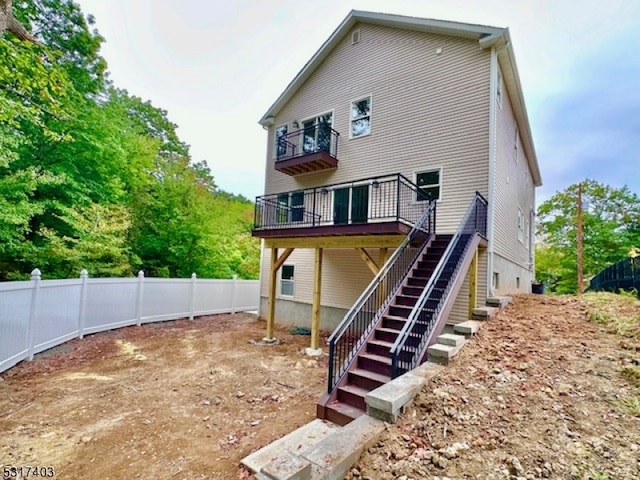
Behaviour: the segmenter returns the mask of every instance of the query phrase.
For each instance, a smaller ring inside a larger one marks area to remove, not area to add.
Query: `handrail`
[[[378,273],[359,297],[329,338],[329,363],[328,392],[331,392],[340,379],[346,372],[347,367],[364,341],[367,335],[375,325],[410,271],[428,242],[433,237],[435,230],[435,221],[436,201],[430,201],[420,218],[398,248],[380,269]],[[412,251],[412,244],[420,235],[424,236],[422,243]]]
[[[400,354],[404,352],[406,343],[410,335],[414,331],[420,315],[429,299],[435,300],[432,296],[436,284],[441,280],[445,270],[452,258],[453,253],[464,235],[468,233],[469,237],[464,245],[464,251],[460,258],[463,258],[472,235],[476,233],[486,236],[486,210],[487,202],[481,194],[477,192],[464,215],[455,234],[449,243],[412,310],[405,324],[390,351],[392,358],[392,378],[399,374],[399,362],[404,363],[407,371],[416,367],[422,351],[434,325],[435,320],[449,291],[452,281],[457,274],[459,263],[456,264],[448,283],[438,301],[433,313],[429,328],[420,334],[420,342],[411,348],[410,360],[400,360]],[[478,210],[482,210],[482,222],[479,226]]]
[[[397,173],[370,177],[353,181],[314,186],[308,188],[270,194],[256,197],[254,212],[254,231],[262,231],[337,225],[396,221],[411,226],[417,222],[424,209],[425,202],[418,201],[420,188],[401,174]],[[333,191],[344,190],[351,190],[350,204],[337,204]],[[297,214],[288,219],[282,212],[288,208]]]

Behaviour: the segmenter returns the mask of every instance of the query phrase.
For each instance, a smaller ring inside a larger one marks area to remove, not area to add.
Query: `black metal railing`
[[[475,197],[466,212],[455,234],[451,240],[410,314],[405,325],[391,349],[392,359],[392,379],[411,370],[417,366],[431,334],[436,325],[440,312],[444,306],[451,288],[460,270],[461,261],[465,256],[473,238],[477,233],[486,238],[487,220],[487,201],[477,192]]]
[[[419,196],[419,187],[399,173],[343,183],[320,186],[305,189],[262,196],[256,198],[254,217],[254,230],[263,230],[301,228],[329,225],[362,224],[374,222],[401,221],[411,225],[415,224],[429,200],[418,201],[423,195]]]
[[[628,257],[617,262],[602,270],[590,280],[589,291],[605,291],[618,292],[621,290],[635,290],[640,292],[640,257]]]
[[[436,208],[436,201],[428,201],[423,213],[401,245],[381,268],[376,276],[347,313],[342,321],[329,338],[329,360],[328,393],[332,391],[346,371],[349,365],[365,341],[367,336],[375,326],[391,300],[402,285],[406,277],[411,270],[435,232]]]
[[[276,143],[276,161],[287,160],[319,152],[325,152],[337,160],[339,133],[327,124],[313,124],[279,137]]]

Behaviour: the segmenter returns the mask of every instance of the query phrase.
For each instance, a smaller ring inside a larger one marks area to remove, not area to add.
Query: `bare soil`
[[[0,466],[53,466],[58,479],[120,479],[128,478],[195,479],[229,479],[250,477],[238,464],[243,457],[313,419],[315,415],[315,404],[325,388],[327,357],[311,358],[300,353],[309,343],[309,336],[293,335],[282,329],[275,330],[280,345],[268,346],[256,345],[265,334],[265,324],[249,316],[239,314],[214,316],[126,328],[74,340],[37,356],[33,362],[23,362],[2,374],[0,384]]]
[[[451,365],[423,389],[398,423],[388,427],[378,443],[364,453],[346,478],[350,480],[525,479],[548,478],[555,479],[640,480],[640,301],[609,294],[598,294],[582,297],[516,296],[512,305],[486,324],[476,338],[467,344]]]
[[[243,315],[225,315],[132,327],[75,340],[4,372],[0,384],[0,465],[55,466],[56,479],[102,478],[221,479],[252,478],[238,463],[243,457],[314,418],[315,403],[324,389],[327,359],[305,357],[301,352],[310,338],[276,330],[282,344],[270,347],[255,345],[264,335],[264,323]],[[449,366],[421,392],[396,425],[389,425],[379,442],[366,452],[347,475],[348,480],[536,479],[640,480],[640,301],[600,293],[586,297],[516,296],[513,304],[486,325]]]

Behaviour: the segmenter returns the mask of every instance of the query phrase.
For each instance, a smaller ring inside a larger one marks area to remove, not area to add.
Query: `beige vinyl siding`
[[[476,189],[486,196],[488,181],[489,92],[490,53],[480,49],[476,41],[360,23],[361,41],[352,46],[350,31],[279,113],[269,131],[265,192],[272,193],[399,172],[413,181],[415,172],[442,167],[442,198],[438,210],[438,230],[443,233],[454,232]],[[292,177],[274,170],[272,151],[275,126],[301,120],[328,111],[334,111],[333,126],[340,134],[338,149],[339,167],[334,170]],[[371,134],[360,138],[349,139],[351,100],[371,94],[372,100]]]
[[[528,224],[530,209],[534,208],[535,194],[533,183],[526,156],[520,136],[517,137],[518,144],[518,160],[514,160],[514,142],[516,138],[516,123],[509,98],[503,85],[503,98],[502,107],[497,109],[496,136],[495,207],[494,242],[494,252],[504,258],[524,269],[529,270],[529,252],[527,248],[527,241],[526,228]],[[525,229],[521,243],[518,238],[518,229],[517,220],[519,207],[523,212],[525,223]]]
[[[323,258],[321,301],[321,305],[349,309],[374,277],[355,249],[323,249]],[[311,304],[313,300],[313,284],[315,249],[295,249],[284,264],[295,265],[294,276],[294,297],[280,297],[279,285],[277,291],[277,297],[298,302]],[[271,250],[265,249],[262,265],[261,276],[261,296],[267,297]],[[367,249],[368,253],[375,259],[379,259],[379,249]],[[279,283],[280,277],[280,271],[277,278]],[[284,250],[280,248],[279,255]]]

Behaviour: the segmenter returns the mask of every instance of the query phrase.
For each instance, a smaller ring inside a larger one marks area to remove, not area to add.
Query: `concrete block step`
[[[359,457],[363,451],[372,445],[385,428],[385,423],[364,414],[323,440],[300,455],[318,467],[318,472],[312,472],[311,479],[336,480],[343,479],[347,471]]]
[[[473,320],[468,321],[464,322],[454,325],[453,329],[455,333],[463,335],[468,338],[476,334],[479,330],[481,326],[481,322]]]
[[[473,309],[472,319],[477,320],[488,320],[497,313],[499,309],[495,307],[481,307]]]
[[[311,480],[311,462],[299,455],[289,452],[285,452],[270,462],[261,469],[261,473],[271,480]]]
[[[298,454],[314,445],[341,428],[337,424],[316,419],[257,451],[240,460],[242,464],[254,473],[258,473],[265,466],[284,452],[290,452]]]
[[[437,343],[432,345],[428,348],[428,357],[429,361],[439,363],[443,365],[448,365],[449,361],[461,350],[462,346],[454,346],[438,344]]]
[[[465,341],[465,337],[463,335],[459,335],[451,333],[445,333],[440,335],[436,338],[436,342],[439,344],[453,346],[455,347],[463,345]]]
[[[512,297],[506,296],[495,296],[491,297],[486,298],[486,305],[489,306],[493,307],[502,308],[506,307],[508,304],[512,302]]]

